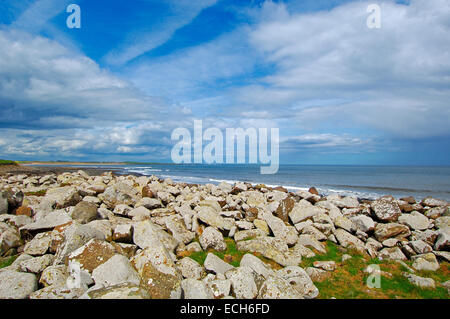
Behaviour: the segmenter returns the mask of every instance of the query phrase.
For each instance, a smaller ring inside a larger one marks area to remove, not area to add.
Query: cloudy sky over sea
[[[208,0],[131,0],[127,1],[95,0],[1,0],[0,8],[0,158],[27,160],[121,160],[170,162],[171,131],[179,126],[192,130],[194,118],[203,120],[203,126],[221,128],[276,127],[280,128],[280,162],[304,164],[377,164],[450,165],[450,0],[375,1],[313,0],[276,1]],[[68,29],[66,7],[73,2],[81,7],[81,29]],[[381,29],[367,28],[367,5],[377,3],[381,8]]]

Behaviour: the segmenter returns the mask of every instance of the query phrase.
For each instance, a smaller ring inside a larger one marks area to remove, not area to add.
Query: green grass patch
[[[11,257],[6,257],[0,258],[0,268],[4,268],[9,266],[15,261],[18,256],[9,256]]]
[[[0,165],[18,165],[18,163],[14,161],[8,160],[4,160],[0,159]]]
[[[38,190],[40,191],[30,192],[26,192],[25,195],[28,196],[40,196],[38,197],[44,196],[46,195],[46,191],[48,190]]]

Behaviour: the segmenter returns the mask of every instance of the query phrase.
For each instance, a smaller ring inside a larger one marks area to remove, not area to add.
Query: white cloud
[[[318,126],[327,122],[336,124],[338,118],[347,127],[365,127],[396,136],[421,137],[450,134],[449,104],[450,96],[450,42],[444,40],[450,32],[450,10],[442,10],[450,5],[450,0],[422,1],[416,0],[407,6],[385,1],[381,2],[382,16],[382,29],[367,29],[366,22],[368,1],[361,1],[340,6],[328,11],[304,14],[290,14],[283,5],[278,5],[278,11],[275,17],[259,24],[251,35],[251,43],[265,55],[266,61],[275,65],[276,71],[262,79],[260,83],[237,90],[238,101],[264,109],[271,109],[275,117],[280,110],[294,110],[293,119],[300,128]],[[345,101],[314,107],[297,108],[303,103],[315,99],[324,99]]]

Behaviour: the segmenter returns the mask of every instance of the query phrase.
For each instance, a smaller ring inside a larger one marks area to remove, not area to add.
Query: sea
[[[307,190],[311,187],[315,187],[323,195],[335,194],[355,196],[362,199],[375,199],[385,195],[391,195],[397,198],[408,196],[414,196],[418,201],[427,196],[450,201],[450,166],[375,166],[341,165],[280,165],[278,173],[271,175],[260,175],[260,165],[226,164],[215,164],[211,165],[195,164],[153,164],[149,165],[137,164],[136,165],[99,165],[90,167],[108,168],[115,169],[120,174],[127,174],[154,175],[164,179],[169,178],[178,182],[202,184],[218,184],[224,181],[232,184],[238,181],[256,184],[264,184],[270,187],[282,186],[293,192],[300,190]],[[75,165],[79,167],[83,165]]]

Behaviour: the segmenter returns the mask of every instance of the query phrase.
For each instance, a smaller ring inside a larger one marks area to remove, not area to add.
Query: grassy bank
[[[0,165],[18,165],[18,163],[14,161],[8,160],[4,160],[0,159]]]

